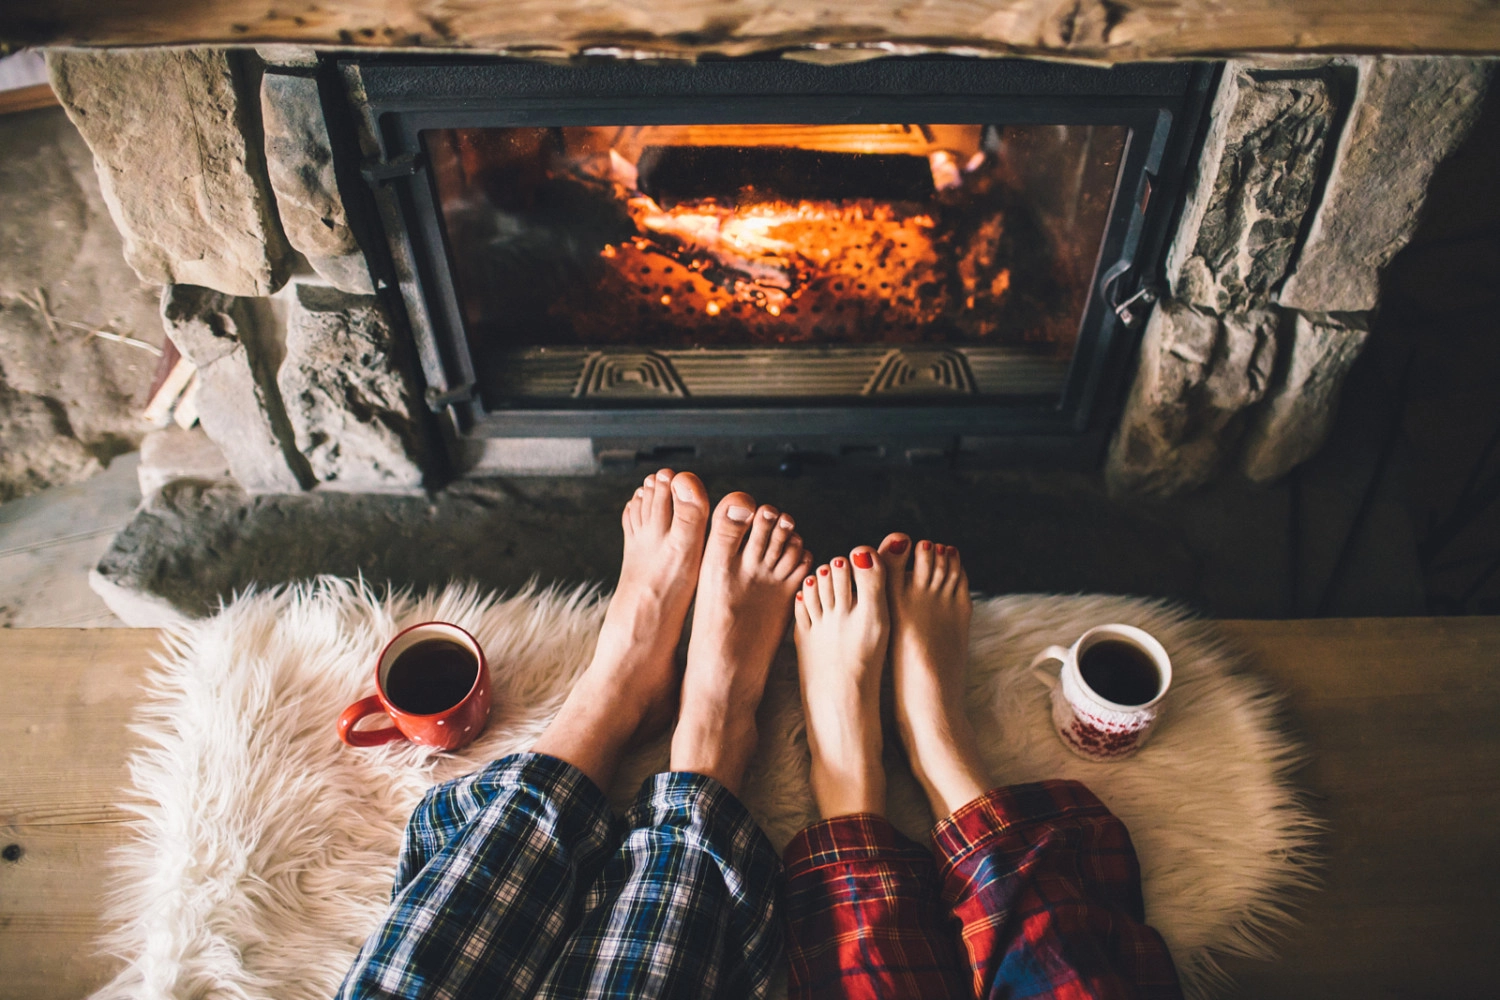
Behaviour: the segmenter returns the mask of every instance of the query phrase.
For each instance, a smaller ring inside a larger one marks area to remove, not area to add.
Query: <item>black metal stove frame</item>
[[[1113,308],[1159,283],[1160,264],[1191,158],[1197,154],[1217,66],[1202,63],[1138,64],[1101,68],[1011,59],[890,58],[832,68],[774,59],[706,61],[691,65],[642,64],[613,60],[564,65],[506,60],[422,60],[381,58],[339,63],[343,79],[358,74],[364,107],[329,100],[328,107],[362,114],[380,149],[362,168],[366,182],[386,189],[375,199],[433,410],[442,416],[455,453],[471,452],[483,438],[593,438],[604,451],[610,441],[678,453],[714,439],[753,451],[796,451],[803,440],[849,442],[849,450],[867,453],[874,442],[923,441],[997,440],[1010,436],[1083,436],[1099,445],[1118,408],[1138,334]],[[931,401],[819,406],[599,406],[491,409],[480,399],[446,251],[434,182],[425,162],[419,133],[429,129],[619,124],[882,123],[891,121],[1129,126],[1130,132],[1074,356],[1060,397],[983,398],[934,405]]]

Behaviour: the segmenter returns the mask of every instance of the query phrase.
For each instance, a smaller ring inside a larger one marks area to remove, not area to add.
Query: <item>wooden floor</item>
[[[1310,745],[1314,759],[1302,777],[1330,825],[1324,890],[1306,899],[1302,926],[1288,939],[1279,963],[1232,963],[1241,996],[1293,1000],[1304,997],[1390,1000],[1490,998],[1500,994],[1500,766],[1500,618],[1225,622],[1222,627],[1288,692],[1292,721]],[[148,630],[0,630],[0,663],[7,695],[0,708],[0,954],[0,997],[81,998],[111,975],[115,961],[92,954],[107,850],[127,837],[126,814],[110,805],[127,779],[125,760],[136,740],[126,729],[157,636]]]

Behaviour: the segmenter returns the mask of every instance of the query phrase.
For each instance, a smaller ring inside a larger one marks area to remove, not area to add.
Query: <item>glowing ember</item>
[[[427,133],[468,324],[509,346],[630,344],[640,346],[929,343],[1020,346],[1057,357],[1069,356],[1085,304],[1125,133],[1113,128],[1096,141],[1088,127],[723,125],[477,129]]]

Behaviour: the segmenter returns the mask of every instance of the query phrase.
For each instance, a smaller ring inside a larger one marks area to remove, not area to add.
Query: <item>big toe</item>
[[[680,472],[673,477],[670,484],[672,500],[672,533],[680,532],[700,542],[710,513],[706,489],[698,476],[690,472]]]
[[[886,576],[886,567],[873,548],[867,546],[859,546],[850,553],[850,562],[853,568],[855,590],[861,602],[867,599],[881,600],[884,596]]]
[[[896,532],[888,535],[880,544],[877,550],[878,559],[884,566],[893,579],[900,579],[905,572],[911,553],[912,542],[909,536],[904,533]]]
[[[742,492],[733,492],[724,497],[715,508],[712,516],[706,555],[720,561],[727,561],[737,553],[749,529],[756,510],[756,504],[753,498]]]

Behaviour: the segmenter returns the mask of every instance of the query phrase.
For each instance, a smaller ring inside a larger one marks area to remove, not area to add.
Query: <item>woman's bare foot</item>
[[[557,716],[532,749],[572,763],[603,789],[607,789],[624,748],[640,736],[670,721],[679,681],[674,655],[698,579],[709,508],[705,488],[695,474],[661,469],[638,488],[622,514],[624,549],[619,583],[609,603],[591,663],[574,686]]]
[[[702,564],[681,697],[681,708],[670,751],[670,769],[708,775],[737,795],[757,741],[755,714],[762,696],[771,661],[784,634],[794,594],[811,563],[791,518],[768,506],[758,507],[746,493],[731,493],[714,510]]]
[[[892,627],[891,650],[897,727],[914,773],[927,796],[935,818],[942,819],[990,788],[965,706],[969,630],[972,608],[967,579],[956,548],[923,540],[913,547],[909,536],[892,533],[879,546],[879,556],[886,568]]]
[[[811,762],[811,786],[822,818],[859,813],[885,814],[886,785],[882,759],[880,689],[889,633],[885,567],[869,546],[861,546],[806,577],[795,601],[795,638]]]

